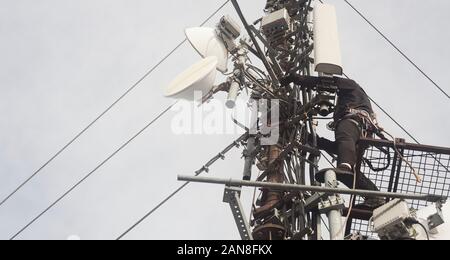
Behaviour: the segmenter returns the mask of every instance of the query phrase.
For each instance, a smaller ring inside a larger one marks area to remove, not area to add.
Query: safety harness
[[[331,131],[335,131],[340,122],[344,120],[348,120],[354,123],[357,127],[361,129],[362,133],[362,137],[367,137],[371,136],[375,134],[381,138],[386,140],[385,136],[382,133],[384,129],[378,125],[376,114],[374,113],[370,113],[365,110],[359,109],[350,108],[346,111],[346,115],[340,119],[336,121],[331,122],[328,126]]]
[[[376,114],[367,112],[366,110],[349,108],[346,115],[340,119],[329,124],[329,128],[334,132],[341,121],[345,120],[349,120],[357,125],[357,127],[361,129],[362,133],[362,137],[370,137],[376,135],[382,139],[394,142],[394,149],[398,156],[408,165],[412,172],[411,172],[415,177],[417,182],[420,183],[422,182],[422,178],[417,171],[409,161],[405,159],[398,149],[397,144],[397,139],[381,127],[379,125],[377,121]],[[377,170],[386,170],[389,165],[387,167],[383,167]],[[392,140],[385,137],[384,133],[388,135]],[[388,152],[384,154],[390,154]],[[389,158],[390,161],[390,155]]]

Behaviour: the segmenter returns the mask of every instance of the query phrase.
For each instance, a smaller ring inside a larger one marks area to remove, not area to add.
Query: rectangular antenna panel
[[[283,8],[268,15],[262,18],[261,27],[263,32],[267,39],[271,44],[276,46],[282,43],[285,36],[287,32],[291,31],[291,18],[288,13],[287,9]]]
[[[315,57],[315,70],[316,72],[334,75],[342,75],[343,73],[340,48],[339,37],[337,25],[336,11],[334,5],[324,4],[317,4],[314,11],[314,35]]]

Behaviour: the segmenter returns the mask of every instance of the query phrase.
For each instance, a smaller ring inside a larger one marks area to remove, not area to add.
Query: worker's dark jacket
[[[334,83],[338,89],[337,94],[338,98],[334,114],[334,119],[336,123],[345,117],[349,113],[349,109],[355,109],[364,110],[371,114],[373,114],[372,106],[369,97],[359,84],[353,80],[336,77],[334,77]],[[293,82],[299,85],[312,88],[322,83],[323,78],[308,76],[291,76],[284,79],[284,85]],[[335,154],[337,149],[335,143],[320,137],[319,142],[319,147],[326,147]]]
[[[374,114],[369,97],[363,89],[353,80],[334,77],[334,84],[338,89],[337,94],[338,98],[334,114],[335,123],[337,123],[349,114],[350,109],[364,110],[370,114]],[[323,78],[318,77],[299,76],[295,77],[286,78],[287,83],[294,82],[297,84],[307,87],[314,87],[321,83]],[[326,150],[331,153],[337,154],[337,146],[335,142],[332,142],[324,138],[318,138],[318,148]]]
[[[338,88],[338,99],[334,115],[334,119],[336,122],[338,121],[348,114],[349,109],[355,109],[364,110],[373,115],[373,110],[368,96],[364,90],[353,80],[340,78],[335,78],[335,81]]]
[[[373,110],[368,96],[362,88],[353,80],[336,77],[333,77],[334,83],[338,89],[338,94],[337,92],[338,99],[334,116],[335,121],[338,121],[344,117],[347,113],[350,108],[364,110],[373,115]],[[329,82],[329,80],[324,78],[308,76],[290,76],[282,80],[282,84],[288,84],[292,82],[302,86],[312,88],[316,86],[322,82],[322,80]]]

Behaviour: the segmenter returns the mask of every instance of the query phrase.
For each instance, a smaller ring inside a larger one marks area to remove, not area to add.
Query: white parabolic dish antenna
[[[229,53],[223,41],[217,34],[214,28],[195,27],[193,28],[189,28],[185,30],[186,37],[199,54],[204,58],[211,56],[217,57],[218,64],[217,65],[217,69],[223,73],[227,72],[228,61],[228,57]]]
[[[199,101],[194,99],[199,98],[200,99],[210,91],[213,87],[216,77],[217,70],[216,69],[218,61],[215,56],[211,56],[203,59],[192,66],[178,76],[170,83],[165,92],[165,96],[178,99],[182,99],[192,101]],[[194,96],[195,92],[201,92],[202,96],[198,97]]]

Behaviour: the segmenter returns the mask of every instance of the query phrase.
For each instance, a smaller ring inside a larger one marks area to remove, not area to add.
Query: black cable
[[[420,142],[407,130],[382,107],[372,98],[369,95],[369,99],[387,116],[402,130],[413,140],[418,144],[420,144]],[[416,64],[408,58],[399,48],[395,45],[379,30],[357,9],[346,0],[343,0],[351,7],[364,19],[380,34],[394,47],[398,51],[403,55],[414,65]],[[448,97],[450,98],[447,93],[446,93],[430,78],[421,70],[416,66],[417,69],[421,72],[434,84]],[[344,73],[344,76],[348,79],[350,78]],[[318,0],[322,3],[325,3],[321,0]]]
[[[147,129],[154,123],[170,110],[174,106],[179,102],[177,101],[166,109],[153,120],[142,129],[107,158],[88,174],[54,202],[30,222],[15,234],[10,240],[14,239],[24,231],[54,206],[82,183],[93,174],[130,143]],[[201,26],[205,24],[223,8],[229,1],[228,0],[223,4],[204,21]],[[177,48],[170,53],[174,53],[186,40],[179,44]],[[158,64],[161,64],[164,60],[168,58],[169,54]],[[185,187],[181,186],[180,190]],[[145,78],[143,78],[139,81],[141,81]],[[165,203],[164,201],[161,205]],[[149,72],[147,76],[150,74]]]
[[[430,240],[430,236],[428,231],[426,227],[421,223],[417,223],[418,225],[422,227],[425,232],[426,236],[427,236],[427,240]]]
[[[191,182],[186,182],[173,192],[144,216],[144,217],[141,218],[134,224],[118,237],[116,240],[120,240],[140,224],[162,206],[166,203],[173,197],[188,185]],[[213,165],[216,161],[220,159],[224,159],[225,154],[229,152],[232,148],[238,146],[242,141],[247,139],[249,135],[248,132],[235,141],[216,156],[212,159],[205,165],[199,170],[195,172],[195,176],[198,176],[205,172],[208,173],[209,171],[209,167]]]
[[[320,217],[322,221],[323,224],[327,230],[328,231],[330,232],[330,229],[326,223],[322,215],[320,215]]]
[[[134,140],[164,115],[174,106],[179,102],[177,101],[162,112],[155,118],[137,133],[131,138],[116,150],[96,167],[78,182],[67,191],[54,202],[38,215],[31,221],[21,229],[13,236],[9,240],[13,240],[30,226],[42,216],[58,203],[70,193],[74,190],[99,169]]]
[[[367,18],[354,6],[347,0],[343,1],[351,8],[362,18],[380,35],[398,52],[413,66],[425,77],[441,92],[450,100],[450,96],[429,76],[410,58],[396,45],[382,32]]]
[[[135,228],[139,225],[146,219],[162,206],[166,203],[173,197],[177,194],[189,184],[191,182],[186,182],[173,192],[156,206],[144,216],[140,219],[123,233],[115,240],[120,240],[124,237]]]
[[[412,226],[416,224],[420,226],[424,230],[427,237],[427,240],[430,240],[430,236],[428,230],[425,226],[425,225],[418,221],[417,219],[410,217],[411,218],[406,218],[405,220],[405,224],[410,225],[408,226]],[[408,238],[412,240],[414,239]]]
[[[373,98],[369,97],[370,101],[376,105],[385,115],[389,118],[403,131],[414,141],[418,144],[420,144],[420,143],[413,135],[394,118],[382,107],[376,102]]]
[[[159,62],[130,88],[115,101],[105,110],[87,126],[80,132],[69,142],[63,147],[52,157],[20,185],[11,193],[4,199],[0,203],[0,207],[24,186],[43,170],[46,167],[79,138],[107,113],[118,103],[133,90],[147,77],[160,65],[171,55],[180,47],[186,42],[186,39],[181,42]]]
[[[326,160],[330,165],[332,168],[335,168],[334,164],[328,159],[329,158],[325,156],[321,150],[321,153],[322,157],[326,159]]]
[[[347,0],[344,0],[347,5],[351,8],[375,30],[383,38],[398,52],[413,66],[425,77],[441,92],[448,98],[450,99],[450,96],[429,76],[410,58],[396,45],[382,32],[363,14],[353,5]],[[318,0],[323,4],[324,3],[322,0]]]
[[[380,31],[352,5],[346,0],[343,0],[351,7],[364,19],[379,33],[395,48],[407,59],[421,72],[434,84],[448,97],[450,98],[447,93],[446,93],[430,78],[419,68],[397,47]],[[383,108],[373,99],[369,96],[369,99],[387,116],[400,128],[413,140],[418,144],[420,144],[420,142],[407,130],[395,119]],[[350,78],[344,73],[344,76],[348,79]],[[322,3],[325,3],[321,0],[318,0]]]
[[[54,155],[45,163],[29,177],[23,182],[12,192],[0,202],[0,207],[5,203],[13,196],[24,186],[29,182],[62,153],[79,138],[87,131],[116,105],[132,91],[145,79],[151,74],[165,61],[187,41],[187,39],[184,39],[171,51],[165,56],[155,65],[142,77],[133,85],[127,90],[105,110],[89,124],[70,141],[64,146]],[[203,26],[225,6],[230,0],[228,0],[223,4],[211,15],[199,26]]]
[[[388,117],[402,130],[411,138],[418,144],[420,144],[418,140],[407,130],[394,118],[382,107],[372,98],[369,96],[368,96],[371,102],[375,104],[384,114]],[[346,74],[344,73],[343,75],[348,79],[350,79],[350,77]]]
[[[407,130],[394,118],[383,108],[372,98],[369,96],[368,96],[371,102],[375,104],[384,114],[388,117],[402,130],[416,143],[420,145],[422,144]],[[432,155],[433,158],[443,167],[447,170],[449,169],[439,160],[434,156]],[[348,79],[351,79],[344,73],[343,75]]]
[[[126,231],[117,238],[117,240],[120,240],[148,217],[152,214],[184,188],[190,183],[188,182],[187,182],[181,186],[160,203],[148,213],[138,221]],[[381,110],[396,124],[415,141],[418,143],[420,143],[401,125],[388,113],[376,102],[371,98],[370,98],[373,103]],[[425,76],[441,90],[446,96],[450,98],[441,88],[418,67],[399,49],[386,37],[384,38],[387,40],[414,65],[415,65],[417,69],[422,72]],[[332,167],[334,167],[333,163],[325,156],[323,156],[328,162]],[[322,0],[318,0],[322,3],[323,3]],[[381,33],[378,29],[377,32]],[[345,76],[348,78],[346,75]]]

